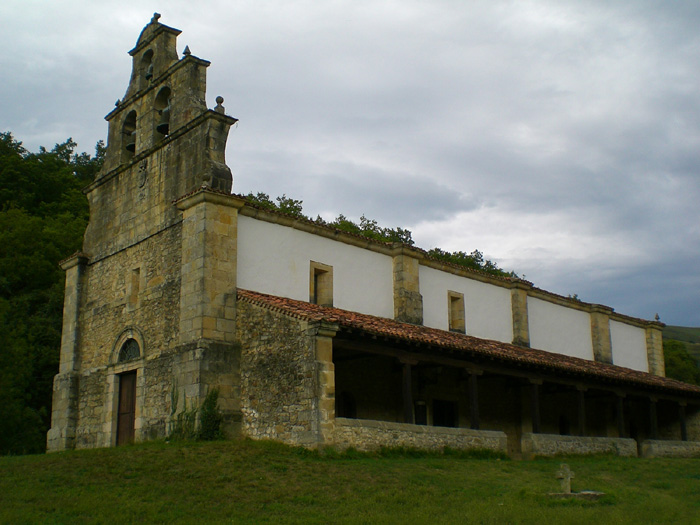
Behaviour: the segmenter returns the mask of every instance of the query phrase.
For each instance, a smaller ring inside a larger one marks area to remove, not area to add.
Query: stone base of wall
[[[406,447],[430,450],[440,450],[446,447],[462,450],[473,449],[485,449],[503,452],[507,452],[507,440],[505,432],[454,428],[438,427],[359,419],[335,418],[334,445],[340,448],[346,448],[353,447],[362,451],[376,450],[382,447]]]
[[[621,456],[637,457],[637,444],[634,439],[605,437],[584,437],[526,433],[521,437],[523,459],[531,459],[535,456],[545,456],[612,453]]]
[[[647,440],[641,443],[641,453],[642,457],[700,457],[700,442],[696,441],[655,440]]]

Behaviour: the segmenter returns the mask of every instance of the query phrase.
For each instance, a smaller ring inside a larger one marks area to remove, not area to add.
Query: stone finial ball
[[[217,96],[216,99],[215,98],[217,104],[222,104],[224,102],[224,98],[221,96]]]

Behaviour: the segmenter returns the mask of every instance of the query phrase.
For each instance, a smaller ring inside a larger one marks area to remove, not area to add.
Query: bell
[[[161,110],[161,117],[159,122],[156,128],[157,132],[165,136],[169,135],[169,126],[170,110],[169,106]]]
[[[133,131],[128,137],[126,145],[126,150],[130,152],[135,152],[136,146],[136,131]]]

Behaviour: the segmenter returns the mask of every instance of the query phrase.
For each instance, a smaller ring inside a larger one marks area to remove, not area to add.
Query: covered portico
[[[290,379],[288,405],[298,408],[309,425],[301,436],[309,446],[331,446],[369,450],[387,446],[427,448],[490,449],[526,458],[538,455],[608,453],[624,455],[700,455],[700,387],[655,375],[608,364],[398,321],[239,289],[239,324],[246,322],[260,331],[260,319],[265,319],[263,343],[250,346],[256,353],[288,363],[279,369]],[[267,408],[258,403],[248,411],[257,419],[248,425],[251,434],[299,443],[294,436],[297,426],[278,425],[279,400],[270,398]],[[265,365],[251,385],[268,383],[277,371],[265,356]],[[309,357],[304,374],[294,372],[299,350]],[[265,342],[286,333],[282,349]]]
[[[593,453],[610,452],[623,455],[692,455],[700,452],[700,388],[673,380],[621,367],[389,320],[353,314],[339,323],[339,328],[333,339],[333,363],[335,387],[335,445],[362,448],[393,445],[406,446],[420,442],[437,443],[460,448],[460,433],[467,448],[480,440],[515,457],[569,453]],[[410,433],[429,434],[432,429],[444,433],[444,429],[454,429],[454,434],[441,434],[442,439],[417,439]],[[498,433],[506,439],[493,439]]]

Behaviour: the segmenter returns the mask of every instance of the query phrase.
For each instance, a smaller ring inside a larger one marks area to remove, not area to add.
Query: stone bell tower
[[[132,73],[126,93],[106,117],[109,127],[105,164],[93,183],[85,189],[90,205],[90,219],[81,251],[61,263],[67,274],[59,373],[55,377],[51,428],[48,434],[48,450],[111,445],[167,435],[183,411],[198,406],[210,388],[220,389],[220,405],[231,429],[238,418],[238,358],[232,338],[235,307],[236,214],[243,202],[231,196],[232,174],[225,162],[225,148],[229,129],[237,120],[225,114],[220,96],[214,109],[206,108],[206,70],[210,63],[191,54],[187,46],[179,59],[175,42],[181,31],[159,23],[160,14],[155,14],[129,53],[133,60]]]

